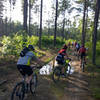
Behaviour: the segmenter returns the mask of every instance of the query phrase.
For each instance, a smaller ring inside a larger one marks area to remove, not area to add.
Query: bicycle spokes
[[[23,100],[24,98],[24,92],[25,94],[24,90],[23,83],[18,83],[20,84],[17,84],[13,90],[12,97],[11,95],[11,100]]]

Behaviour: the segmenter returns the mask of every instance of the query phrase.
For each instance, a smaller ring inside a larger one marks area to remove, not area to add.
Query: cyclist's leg
[[[29,84],[32,78],[33,72],[31,67],[29,66],[27,66],[25,70],[25,73],[29,76],[26,78],[26,82]]]
[[[80,61],[80,65],[82,65],[83,55],[81,52],[80,57],[81,55]]]
[[[86,65],[86,54],[84,52],[84,61]]]
[[[22,76],[25,76],[25,73],[23,69],[23,65],[17,65],[17,68],[19,72],[20,72]]]
[[[25,79],[26,83],[30,83],[30,81],[32,78],[32,74],[33,72],[31,67],[26,65],[17,65],[18,70],[19,70],[22,75],[23,76],[28,75],[28,77],[26,77],[26,81]]]

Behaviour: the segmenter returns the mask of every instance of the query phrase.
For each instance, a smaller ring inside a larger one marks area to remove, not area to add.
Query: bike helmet
[[[31,50],[35,50],[34,46],[32,45],[28,45],[28,49]]]

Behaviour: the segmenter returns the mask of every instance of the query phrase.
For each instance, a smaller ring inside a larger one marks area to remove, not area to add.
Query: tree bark
[[[28,32],[29,36],[30,34],[31,30],[30,32],[31,20],[31,0],[29,0],[29,28]]]
[[[85,23],[86,11],[86,0],[84,2],[84,9],[83,16],[83,20],[82,33],[82,45],[85,45],[85,37],[86,33],[85,32]]]
[[[64,40],[64,34],[65,22],[65,11],[64,13],[64,17],[63,22],[62,33],[62,40]]]
[[[92,47],[93,51],[92,56],[92,62],[95,66],[96,62],[96,46],[97,38],[97,34],[98,20],[99,16],[100,4],[100,0],[97,0],[96,3],[95,15],[94,20],[94,30],[93,34],[92,43],[93,44]]]
[[[57,23],[58,11],[58,0],[56,0],[56,12],[55,19],[55,23],[54,36],[54,46],[56,46],[56,39],[57,27]]]
[[[41,5],[40,18],[40,28],[39,41],[39,48],[41,48],[41,42],[42,30],[42,15],[43,9],[42,11],[43,5],[43,0],[41,0]]]
[[[24,14],[23,23],[23,27],[26,32],[27,32],[27,18],[28,6],[28,1],[26,0],[24,0],[24,9],[23,16]]]

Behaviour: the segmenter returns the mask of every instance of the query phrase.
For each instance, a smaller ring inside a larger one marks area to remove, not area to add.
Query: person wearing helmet
[[[32,60],[36,61],[40,66],[42,63],[34,54],[35,50],[34,46],[30,45],[28,45],[27,52],[25,52],[24,56],[22,56],[18,59],[17,63],[17,67],[19,71],[23,76],[28,75],[27,79],[26,77],[26,81],[29,85],[30,80],[32,79],[32,75],[33,73],[32,69],[30,65]]]
[[[64,44],[62,49],[59,51],[57,57],[56,55],[56,59],[57,63],[61,65],[62,66],[66,63],[65,60],[66,56],[68,59],[68,56],[66,52],[68,47],[66,46],[68,45]],[[65,71],[64,73],[64,69],[65,65],[62,69],[62,72],[64,76]]]

